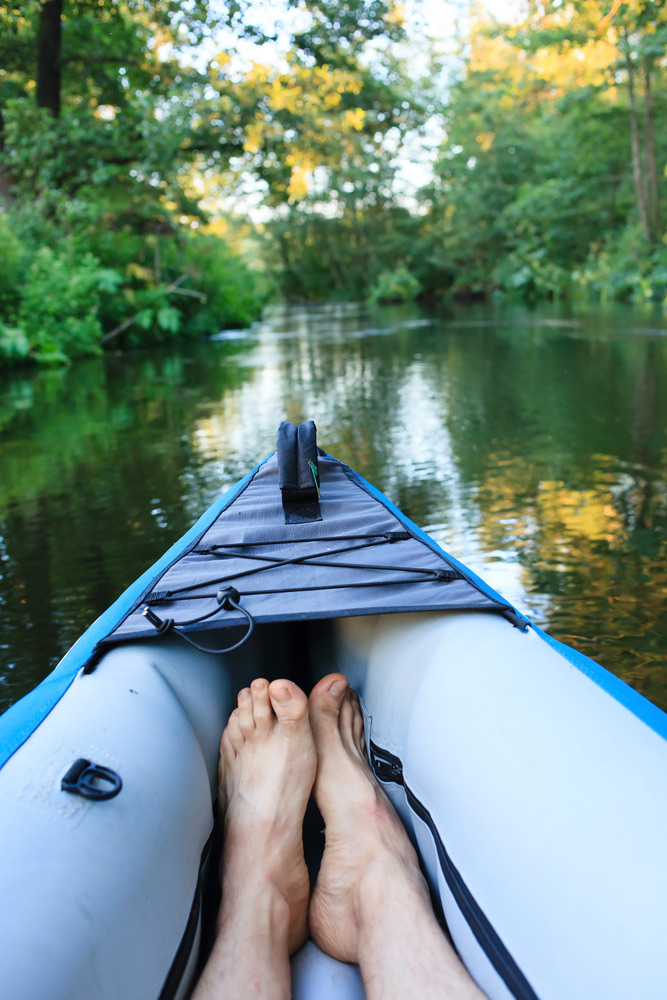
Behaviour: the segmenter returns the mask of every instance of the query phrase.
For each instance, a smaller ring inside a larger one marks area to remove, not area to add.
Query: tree
[[[577,282],[601,290],[605,280],[612,294],[664,294],[666,274],[660,242],[660,177],[667,158],[667,144],[655,122],[665,118],[663,15],[657,4],[614,4],[609,11],[595,0],[572,3],[531,3],[524,21],[506,26],[482,17],[472,25],[458,81],[452,86],[445,111],[447,135],[437,164],[435,181],[425,193],[428,203],[427,253],[437,275],[454,282],[454,291],[478,293],[498,288],[528,296],[563,295]],[[632,235],[636,218],[644,235],[644,247],[637,256]],[[593,279],[601,262],[614,279]],[[627,27],[629,49],[624,50],[622,23]]]
[[[2,189],[12,210],[13,254],[27,276],[19,289],[0,276],[0,302],[7,302],[0,334],[0,355],[28,350],[50,360],[99,348],[99,342],[160,339],[186,329],[194,335],[214,323],[248,320],[261,301],[256,285],[223,246],[199,235],[209,220],[202,196],[203,184],[231,185],[241,169],[264,185],[271,210],[287,215],[316,196],[350,214],[356,239],[365,240],[358,214],[383,198],[390,169],[365,182],[364,169],[377,167],[385,138],[400,135],[415,112],[406,97],[405,74],[388,50],[383,66],[365,59],[366,44],[390,43],[401,35],[400,15],[392,0],[310,1],[308,24],[302,14],[283,65],[254,65],[247,71],[235,68],[224,50],[205,64],[192,52],[223,23],[240,26],[250,4],[233,0],[222,6],[208,0],[28,0],[20,7],[0,10],[0,56],[6,57],[0,83],[0,122],[3,126]],[[235,306],[214,291],[208,275],[225,273],[252,289],[253,303],[234,291]],[[59,275],[60,295],[48,276]],[[71,324],[64,322],[65,303],[69,303]],[[198,280],[199,289],[183,283],[187,277]],[[2,331],[17,323],[12,335]]]
[[[39,107],[48,109],[56,118],[60,113],[61,65],[61,49],[63,0],[46,0],[39,8],[37,38],[37,65],[36,102]]]
[[[516,41],[527,51],[535,52],[540,47],[555,50],[561,55],[570,51],[587,52],[594,48],[607,53],[605,72],[605,85],[609,93],[615,94],[621,84],[626,89],[628,105],[628,130],[637,213],[647,242],[655,245],[660,230],[659,175],[656,159],[654,90],[654,78],[657,68],[667,51],[667,12],[663,3],[658,0],[614,0],[610,7],[599,0],[578,0],[563,6],[555,0],[544,2],[531,0],[527,21],[515,32]]]

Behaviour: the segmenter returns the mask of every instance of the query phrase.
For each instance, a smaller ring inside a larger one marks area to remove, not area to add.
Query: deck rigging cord
[[[448,582],[464,578],[458,570],[340,562],[331,562],[328,558],[346,553],[411,539],[412,535],[406,531],[390,531],[379,534],[329,536],[317,539],[278,539],[253,542],[218,544],[192,550],[190,555],[206,555],[221,559],[232,558],[261,561],[262,565],[205,581],[163,591],[154,590],[145,599],[141,613],[160,636],[172,631],[200,651],[216,654],[227,653],[240,647],[253,634],[254,620],[249,611],[240,604],[241,594],[233,587],[224,585],[244,577],[248,577],[267,570],[304,564],[354,570],[399,572],[413,574],[408,577],[369,582],[365,581],[253,590],[244,590],[244,596],[252,596],[427,582]],[[246,617],[248,628],[246,633],[237,643],[222,649],[208,649],[198,644],[181,630],[214,617],[222,610],[236,610]],[[360,543],[287,558],[271,555],[245,554],[228,550],[261,545],[293,545],[300,542],[311,543],[315,541],[343,541]],[[160,619],[151,606],[167,601],[212,600],[217,602],[213,609],[197,617],[178,622],[171,618]],[[214,585],[221,587],[216,593],[195,594],[191,592]]]

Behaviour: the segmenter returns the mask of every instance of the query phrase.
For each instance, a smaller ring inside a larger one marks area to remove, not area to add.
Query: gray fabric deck
[[[367,536],[406,531],[406,526],[360,484],[352,471],[330,456],[319,455],[322,520],[299,524],[286,524],[279,490],[277,461],[275,455],[259,469],[242,493],[227,507],[194,546],[154,582],[151,589],[104,643],[143,637],[155,637],[155,630],[140,613],[147,602],[161,619],[173,618],[176,625],[207,613],[215,607],[215,595],[222,586],[233,586],[240,592],[240,602],[257,622],[338,617],[394,612],[457,609],[485,609],[502,610],[502,606],[465,579],[447,580],[425,579],[429,571],[452,571],[452,565],[418,537],[355,548],[363,541],[378,541]],[[238,612],[221,609],[212,619],[185,628],[190,632],[246,623]],[[249,557],[283,560],[297,558],[303,561],[254,571],[263,563]],[[302,558],[317,555],[317,565]],[[332,555],[332,551],[343,547],[348,551]],[[342,561],[359,568],[341,567]]]

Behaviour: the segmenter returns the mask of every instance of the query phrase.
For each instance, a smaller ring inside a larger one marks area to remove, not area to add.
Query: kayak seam
[[[471,614],[476,612],[501,616],[504,609],[471,605],[466,606],[456,605],[417,608],[413,605],[402,605],[380,610],[376,606],[362,607],[346,610],[282,613],[278,615],[252,615],[255,624],[266,624],[280,622],[330,620],[357,617],[412,613],[416,612],[433,613],[444,611],[452,611]],[[135,633],[101,640],[105,652],[118,646],[137,641],[153,640],[157,638],[155,630]],[[183,631],[189,633],[211,633],[227,629],[243,627],[243,619],[213,628],[205,622],[183,627]]]

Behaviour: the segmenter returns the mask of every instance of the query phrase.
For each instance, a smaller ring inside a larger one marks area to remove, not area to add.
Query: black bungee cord
[[[193,647],[202,652],[217,655],[228,653],[242,646],[249,638],[253,632],[255,623],[251,614],[240,603],[240,593],[232,587],[220,589],[215,596],[216,606],[212,611],[196,618],[176,623],[173,618],[162,619],[146,604],[141,613],[154,627],[158,635],[162,635],[172,632],[177,635]],[[181,629],[213,617],[222,608],[239,611],[244,615],[248,623],[247,631],[240,640],[230,646],[219,649],[210,649],[197,643],[185,633]]]

